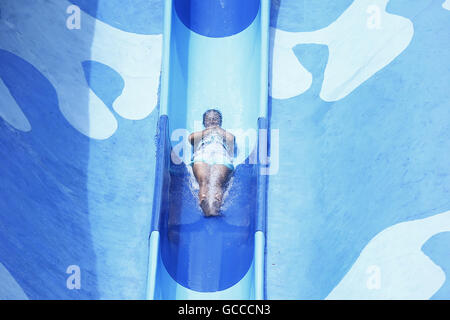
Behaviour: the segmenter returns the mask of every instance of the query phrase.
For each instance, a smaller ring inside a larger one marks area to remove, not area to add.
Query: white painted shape
[[[118,114],[127,119],[134,120],[140,120],[146,118],[153,110],[157,104],[162,50],[162,35],[141,35],[125,32],[115,29],[96,19],[95,35],[91,50],[92,60],[102,62],[120,73],[124,80],[125,86],[122,93],[113,104],[114,109]],[[112,34],[114,37],[114,42],[121,45],[111,46],[111,39]],[[111,50],[104,50],[109,47]]]
[[[271,74],[269,78],[270,84],[270,95],[279,99],[286,99],[302,93],[309,89],[312,83],[312,76],[310,72],[304,68],[295,55],[290,45],[286,45],[286,38],[288,38],[289,33],[279,30],[272,32],[274,41],[273,49],[271,53],[272,68],[270,68]]]
[[[0,118],[4,119],[5,121],[16,129],[25,132],[31,131],[31,126],[27,118],[22,111],[12,96],[9,90],[0,78]]]
[[[450,11],[450,0],[446,0],[442,5],[443,8]]]
[[[293,53],[292,49],[298,44],[318,44],[327,45],[329,49],[329,59],[325,71],[322,89],[319,96],[325,101],[336,101],[345,97],[367,80],[390,63],[404,51],[411,42],[414,32],[413,24],[410,20],[400,16],[387,13],[386,6],[389,0],[360,0],[354,2],[339,18],[326,28],[312,32],[287,32],[278,29],[274,31],[274,56],[272,68],[272,98],[286,99],[304,93],[308,80],[307,71],[299,67],[299,62],[292,59]],[[367,23],[370,16],[367,12],[368,7],[378,6],[380,10],[380,28],[369,28]],[[288,81],[297,81],[297,83],[286,85]]]
[[[328,43],[329,51],[329,60],[326,68],[322,90],[320,96],[324,101],[334,101],[342,99],[379,71],[390,63],[407,48],[413,36],[414,31],[412,22],[405,18],[387,13],[386,8],[388,0],[361,0],[355,2],[330,26],[326,29],[324,42]],[[380,29],[371,29],[367,27],[367,20],[369,16],[366,11],[368,6],[379,6],[381,12],[380,21]]]
[[[29,299],[21,287],[10,273],[2,263],[0,263],[0,300],[27,300]]]
[[[90,89],[86,81],[82,66],[83,61],[92,60],[105,64],[117,71],[124,78],[125,86],[121,95],[114,103],[113,107],[120,116],[134,120],[142,119],[149,115],[156,106],[161,62],[162,35],[142,35],[125,32],[110,26],[81,11],[81,30],[70,30],[65,27],[67,18],[66,9],[71,4],[67,1],[52,1],[36,0],[27,4],[27,9],[23,10],[21,3],[12,1],[6,6],[2,7],[2,20],[0,20],[0,31],[3,35],[0,41],[0,48],[12,52],[30,63],[42,73],[55,87],[58,97],[60,110],[72,126],[85,135],[97,139],[107,139],[117,130],[117,122],[113,114]]]
[[[422,219],[400,223],[389,227],[377,234],[366,246],[350,270],[328,296],[327,299],[429,299],[438,291],[445,281],[445,273],[426,255],[421,250],[422,246],[433,236],[439,233],[450,231],[450,211]],[[373,266],[379,267],[381,280],[379,289],[371,289],[366,285],[371,273],[366,272]]]

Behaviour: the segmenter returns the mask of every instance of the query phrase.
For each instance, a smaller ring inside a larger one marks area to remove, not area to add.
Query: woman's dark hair
[[[222,124],[222,115],[220,111],[215,109],[208,109],[203,115],[203,125],[206,127],[204,128],[216,125],[221,126]]]

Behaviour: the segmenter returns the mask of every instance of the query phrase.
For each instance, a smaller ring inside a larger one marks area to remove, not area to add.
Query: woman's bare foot
[[[205,216],[211,216],[211,212],[210,207],[208,203],[207,199],[204,199],[200,201],[200,206]]]
[[[207,199],[207,194],[205,193],[199,193],[198,198],[199,196],[199,204],[200,204],[205,200]]]
[[[211,199],[204,198],[199,201],[199,204],[203,212],[206,217],[219,216],[220,216],[220,213],[219,213],[222,202],[215,198]]]
[[[210,205],[211,209],[211,215],[214,216],[219,216],[220,214],[220,209],[222,205],[222,201],[223,193],[220,187],[218,189],[216,186],[216,192],[213,199],[212,200]]]
[[[211,210],[212,208],[211,216],[220,216],[220,209],[222,204],[221,201],[213,200],[211,204]]]

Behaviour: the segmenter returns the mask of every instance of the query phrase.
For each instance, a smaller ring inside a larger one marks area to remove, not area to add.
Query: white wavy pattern
[[[301,94],[310,88],[312,81],[312,75],[298,60],[294,53],[293,48],[300,44],[319,44],[328,46],[329,52],[329,59],[326,68],[320,96],[324,101],[336,101],[345,97],[380,70],[390,63],[407,48],[414,34],[413,24],[410,20],[400,16],[387,13],[386,7],[389,0],[359,0],[354,2],[338,19],[327,27],[313,32],[288,32],[272,28],[273,40],[273,51],[271,83],[271,96],[278,99],[287,99]]]
[[[420,248],[433,236],[439,233],[450,231],[450,211],[442,213],[422,219],[400,223],[387,228],[375,236],[366,246],[350,270],[328,296],[326,299],[429,299],[438,291],[445,282],[446,276],[442,269],[433,262]],[[373,270],[377,270],[378,285],[370,284],[374,275]]]
[[[33,65],[49,79],[56,89],[62,114],[80,132],[92,138],[99,139],[109,138],[117,129],[117,121],[114,115],[88,87],[80,63],[86,60],[93,60],[106,64],[121,74],[125,83],[123,92],[114,103],[114,110],[122,117],[134,120],[144,119],[156,107],[161,63],[162,35],[140,35],[121,31],[110,26],[81,12],[81,30],[70,30],[65,27],[67,16],[66,10],[71,4],[66,1],[51,1],[37,0],[27,4],[27,11],[34,14],[23,13],[23,3],[11,1],[3,9],[0,30],[4,36],[0,43],[0,48],[13,52]],[[360,0],[354,2],[338,19],[326,28],[312,32],[288,32],[272,29],[274,45],[270,95],[275,98],[287,99],[301,94],[310,88],[312,81],[312,74],[303,67],[292,50],[296,45],[312,43],[327,45],[330,53],[320,96],[324,101],[335,101],[343,98],[392,61],[408,47],[414,33],[411,21],[405,18],[387,13],[386,6],[389,0]],[[27,131],[32,128],[24,116],[20,116],[19,107],[14,103],[1,103],[0,115],[16,129]],[[87,91],[88,97],[79,99]],[[10,95],[3,90],[2,95]]]
[[[26,132],[31,130],[31,126],[28,120],[12,96],[9,90],[0,78],[0,118],[2,118],[13,127],[18,130]]]
[[[0,48],[12,52],[37,68],[55,87],[58,97],[60,110],[71,125],[83,134],[95,139],[107,139],[117,130],[117,121],[114,115],[89,87],[86,81],[82,67],[82,61],[93,60],[109,66],[123,77],[125,85],[123,91],[113,104],[115,112],[126,119],[139,120],[148,116],[156,106],[161,62],[162,35],[142,35],[125,32],[110,26],[81,12],[81,29],[70,30],[66,26],[66,19],[70,16],[65,11],[72,4],[65,0],[38,0],[25,2],[13,0],[1,7],[2,15],[0,22]],[[8,103],[0,103],[0,116],[17,129],[26,131],[31,128],[25,117],[19,115],[14,99],[5,97],[10,94],[0,87],[2,99],[8,99]]]
[[[442,5],[443,8],[450,11],[450,0],[446,0]]]

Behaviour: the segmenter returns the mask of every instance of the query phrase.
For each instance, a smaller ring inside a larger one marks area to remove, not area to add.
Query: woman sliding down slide
[[[194,151],[192,160],[193,172],[195,177],[199,184],[199,204],[206,216],[218,216],[222,202],[225,184],[234,168],[232,162],[235,136],[221,128],[222,122],[222,116],[219,110],[209,109],[203,115],[203,123],[205,130],[192,133],[189,137],[189,142],[193,145]]]

